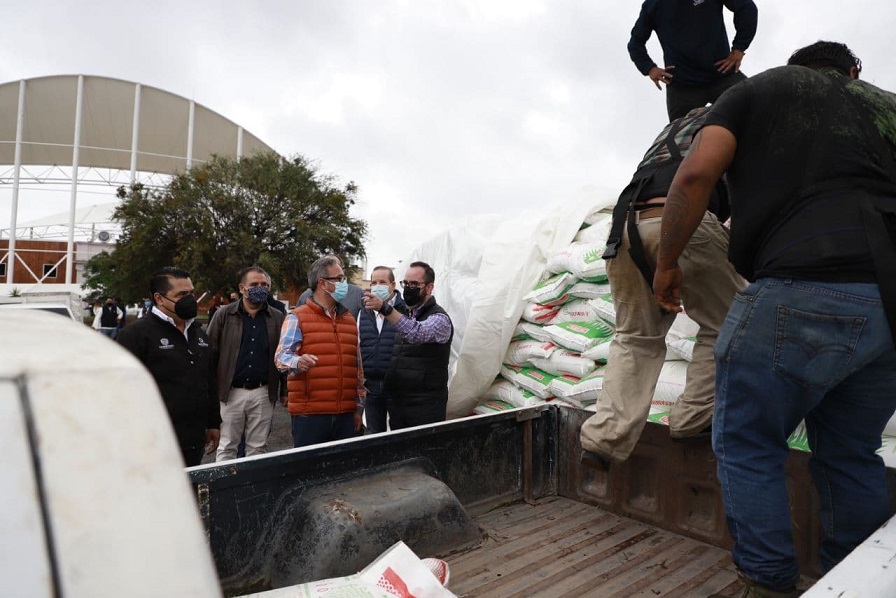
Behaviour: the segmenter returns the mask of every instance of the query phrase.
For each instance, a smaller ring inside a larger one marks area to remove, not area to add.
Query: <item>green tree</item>
[[[213,157],[209,162],[173,177],[163,189],[150,189],[138,184],[117,190],[121,202],[113,217],[123,228],[114,252],[98,254],[85,265],[86,288],[134,302],[146,295],[149,277],[162,266],[175,265],[190,271],[198,292],[224,293],[235,288],[240,269],[257,263],[268,271],[278,289],[307,287],[307,272],[312,262],[325,253],[337,254],[348,264],[365,255],[363,244],[367,229],[366,222],[348,215],[358,190],[354,182],[341,186],[334,177],[322,175],[303,157],[282,158],[276,154],[266,153],[240,159]]]

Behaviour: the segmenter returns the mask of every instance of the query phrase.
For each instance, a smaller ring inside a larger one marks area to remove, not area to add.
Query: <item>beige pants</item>
[[[629,255],[629,239],[626,231],[617,257],[606,262],[616,313],[616,335],[611,344],[602,392],[596,404],[596,413],[582,425],[581,442],[584,449],[617,461],[627,459],[633,450],[646,423],[652,399],[666,354],[665,337],[675,318],[675,314],[661,314],[651,290]],[[672,407],[669,417],[671,437],[692,436],[712,424],[715,372],[713,347],[735,293],[746,286],[746,281],[737,274],[727,258],[728,234],[712,214],[707,212],[678,261],[683,271],[682,303],[689,317],[700,326],[691,362],[688,367],[685,391]],[[661,217],[642,220],[638,226],[648,264],[654,267],[660,239]]]
[[[244,432],[246,437],[246,456],[267,453],[267,440],[271,425],[273,406],[269,398],[267,385],[251,390],[236,388],[230,390],[227,403],[222,403],[220,407],[221,416],[220,439],[215,461],[222,461],[236,458],[238,445]]]

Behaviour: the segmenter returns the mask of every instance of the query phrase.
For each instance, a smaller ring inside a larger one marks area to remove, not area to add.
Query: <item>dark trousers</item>
[[[299,447],[326,442],[345,439],[356,436],[354,428],[354,412],[331,415],[291,415],[291,424],[294,447]]]
[[[389,392],[383,389],[383,379],[367,379],[365,383],[368,392],[366,397],[364,410],[367,429],[368,433],[380,433],[387,431],[387,418],[390,414],[391,400]]]
[[[685,115],[692,109],[713,103],[729,88],[747,78],[741,71],[721,78],[713,83],[700,86],[681,86],[669,85],[666,89],[666,96],[667,110],[670,122]]]

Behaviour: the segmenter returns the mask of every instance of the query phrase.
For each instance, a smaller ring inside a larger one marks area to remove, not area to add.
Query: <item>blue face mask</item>
[[[373,285],[371,288],[371,293],[383,301],[387,301],[392,294],[389,288],[389,285]]]
[[[151,301],[148,300],[144,302],[145,307],[147,308],[151,307],[152,304]]]
[[[330,295],[338,302],[342,301],[346,297],[348,289],[348,283],[345,281],[333,283],[335,288],[333,292],[330,292]]]
[[[261,305],[267,301],[269,294],[269,289],[261,286],[257,286],[253,287],[248,287],[247,296],[248,301],[254,305]]]

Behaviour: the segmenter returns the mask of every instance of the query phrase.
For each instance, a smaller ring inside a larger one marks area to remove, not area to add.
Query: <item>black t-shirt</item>
[[[734,133],[738,146],[728,176],[732,208],[732,227],[729,257],[739,272],[750,280],[768,276],[835,282],[874,282],[874,271],[859,210],[859,201],[866,197],[896,198],[896,169],[893,162],[896,151],[896,96],[872,85],[829,71],[822,72],[802,67],[790,66],[768,70],[728,90],[710,110],[704,125],[719,125]]]

